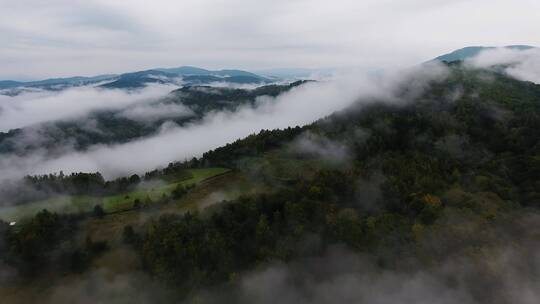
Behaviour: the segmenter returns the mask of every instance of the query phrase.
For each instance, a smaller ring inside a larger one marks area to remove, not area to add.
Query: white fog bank
[[[173,161],[188,159],[263,129],[285,128],[291,126],[304,125],[343,109],[357,101],[378,99],[393,100],[392,92],[406,80],[413,90],[422,90],[427,80],[438,79],[446,75],[446,69],[438,64],[406,70],[376,73],[348,73],[327,81],[308,83],[282,94],[276,98],[260,97],[254,107],[243,107],[234,112],[221,112],[208,114],[201,122],[183,127],[168,126],[158,135],[124,144],[108,146],[101,145],[95,146],[84,152],[67,152],[58,158],[47,159],[40,153],[23,157],[10,157],[0,159],[0,170],[4,178],[19,177],[26,174],[41,174],[60,171],[69,172],[77,171],[90,172],[100,171],[107,179],[128,174],[145,172]]]

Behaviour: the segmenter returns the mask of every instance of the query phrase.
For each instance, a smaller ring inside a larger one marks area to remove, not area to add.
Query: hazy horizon
[[[407,2],[391,0],[383,1],[358,1],[342,0],[329,7],[324,1],[274,1],[270,3],[255,3],[245,0],[223,1],[198,1],[194,3],[159,0],[149,6],[143,1],[76,1],[56,0],[44,2],[0,0],[0,34],[3,42],[0,48],[0,79],[27,80],[73,76],[89,76],[188,65],[213,69],[232,68],[253,71],[280,68],[381,68],[412,65],[463,47],[475,45],[497,46],[519,44],[540,45],[540,39],[535,31],[539,24],[540,3],[530,0],[508,1],[436,1],[416,0]],[[482,22],[478,22],[478,14],[482,14]]]

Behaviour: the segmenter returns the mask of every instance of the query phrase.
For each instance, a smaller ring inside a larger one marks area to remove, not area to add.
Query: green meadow
[[[173,181],[163,181],[149,182],[141,185],[135,190],[114,195],[98,197],[90,196],[64,196],[51,198],[46,200],[38,201],[16,206],[0,208],[0,219],[10,222],[19,220],[26,217],[32,216],[41,210],[45,209],[59,213],[72,213],[91,212],[95,205],[101,205],[106,213],[113,213],[132,209],[134,201],[138,199],[143,203],[149,198],[154,201],[161,198],[165,195],[169,195],[179,184],[185,187],[195,185],[205,180],[228,172],[230,169],[222,168],[203,168],[201,169],[190,169],[191,178],[183,180]]]

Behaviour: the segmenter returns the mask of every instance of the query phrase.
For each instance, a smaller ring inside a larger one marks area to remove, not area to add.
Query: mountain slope
[[[241,197],[209,202],[209,197],[220,189],[196,202],[185,202],[185,194],[198,190],[180,187],[164,194],[160,200],[132,198],[133,193],[119,192],[118,196],[130,209],[123,214],[137,217],[122,221],[122,215],[107,214],[96,205],[93,215],[82,213],[76,216],[56,215],[44,211],[14,228],[0,221],[0,244],[8,248],[5,262],[22,271],[30,269],[21,286],[40,276],[48,280],[49,285],[66,284],[66,273],[94,273],[94,269],[115,271],[99,255],[108,250],[124,258],[126,245],[141,264],[130,265],[131,273],[149,273],[143,282],[156,281],[173,290],[173,302],[220,303],[310,303],[324,295],[323,303],[334,303],[345,293],[347,302],[366,302],[375,290],[381,290],[379,299],[388,299],[388,290],[398,290],[397,303],[422,286],[421,299],[413,298],[411,302],[437,302],[443,295],[445,304],[466,299],[467,303],[514,303],[519,286],[534,286],[539,269],[533,262],[540,246],[538,237],[540,206],[540,85],[519,81],[498,72],[472,69],[455,62],[448,66],[449,74],[444,80],[426,82],[423,90],[412,95],[410,89],[419,79],[404,82],[394,101],[366,100],[307,126],[263,131],[204,154],[202,158],[170,164],[164,169],[106,183],[99,174],[48,175],[26,179],[36,187],[76,188],[78,194],[102,199],[101,192],[134,189],[158,176],[189,178],[185,171],[223,166],[247,180],[261,184],[257,189],[251,184],[240,188]],[[108,221],[114,221],[115,233],[102,233],[97,241],[89,236]],[[187,204],[197,205],[193,213],[181,208]],[[61,275],[50,275],[46,269],[62,269]],[[173,94],[189,94],[189,89],[183,88]],[[211,100],[213,93],[197,87]],[[41,252],[56,254],[34,255],[36,247]]]
[[[169,73],[157,70],[148,70],[142,71],[122,74],[113,81],[99,86],[105,88],[128,89],[140,88],[150,83],[158,83],[162,84],[169,83],[174,83],[174,78],[177,78],[176,74]]]
[[[175,83],[182,79],[189,84],[207,84],[213,82],[225,82],[241,84],[267,83],[271,80],[256,74],[240,70],[220,70],[214,71],[188,66],[174,68],[163,68],[153,69],[116,75],[102,75],[91,77],[82,77],[56,78],[37,81],[23,82],[7,80],[0,81],[0,90],[7,89],[24,88],[59,89],[75,86],[95,84],[106,81],[110,82],[100,86],[104,88],[109,88],[130,89],[143,87],[146,83]]]
[[[264,78],[256,74],[245,71],[232,69],[218,70],[208,70],[190,66],[184,66],[176,68],[165,68],[155,69],[157,70],[165,72],[179,75],[192,76],[247,76],[257,78]]]
[[[433,60],[449,62],[457,61],[461,61],[477,56],[481,51],[496,49],[496,47],[470,46],[472,47],[467,47],[454,51],[450,53],[439,56]],[[525,50],[534,48],[536,47],[524,45],[512,45],[510,46],[504,46],[503,48],[519,50]]]
[[[0,81],[0,90],[3,89],[17,88],[21,87],[30,88],[34,87],[35,88],[52,89],[56,86],[60,88],[62,87],[77,86],[86,85],[100,82],[114,79],[117,75],[98,75],[100,76],[86,77],[78,76],[66,78],[54,78],[36,81],[22,82],[8,80]]]

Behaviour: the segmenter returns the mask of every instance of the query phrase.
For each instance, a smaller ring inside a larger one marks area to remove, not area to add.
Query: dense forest
[[[182,286],[187,290],[227,281],[232,274],[244,271],[268,260],[290,260],[302,255],[319,254],[333,243],[344,243],[354,250],[375,255],[384,267],[401,267],[404,260],[421,258],[423,262],[436,264],[450,255],[460,255],[474,246],[490,246],[503,240],[493,235],[500,225],[517,225],[523,208],[532,208],[533,214],[540,205],[540,134],[537,130],[540,126],[540,86],[483,71],[471,71],[453,65],[451,78],[442,83],[433,83],[426,92],[404,105],[374,104],[330,116],[305,128],[332,140],[344,142],[352,147],[353,159],[345,170],[322,170],[309,180],[300,178],[291,186],[272,194],[245,198],[225,204],[220,211],[208,216],[194,214],[164,217],[150,223],[137,244],[146,265],[152,273],[177,287]],[[297,128],[262,132],[205,154],[203,160],[215,164],[232,166],[242,157],[262,156],[268,150],[277,149],[295,138],[303,129]],[[470,230],[457,232],[450,219],[461,218],[462,225],[468,225]],[[426,245],[427,239],[435,235],[444,236],[439,243]],[[306,247],[303,243],[311,235],[317,235],[317,242]],[[452,252],[444,249],[453,244]],[[528,234],[521,231],[521,238]]]
[[[182,177],[188,168],[226,167],[254,179],[264,176],[265,191],[228,200],[202,211],[160,215],[138,224],[124,226],[123,241],[138,254],[143,272],[174,290],[174,298],[191,299],[195,302],[249,302],[233,291],[241,285],[243,274],[276,262],[291,263],[309,257],[320,257],[336,246],[343,246],[355,254],[370,258],[381,272],[440,269],[451,261],[475,261],[470,272],[447,272],[444,277],[449,286],[464,288],[477,303],[510,303],[513,295],[504,293],[506,289],[486,291],[485,286],[495,286],[505,281],[505,268],[491,260],[502,246],[509,246],[519,252],[520,261],[532,260],[532,253],[527,249],[531,241],[538,242],[537,227],[525,219],[539,215],[540,199],[540,86],[510,78],[496,71],[470,69],[458,62],[447,65],[451,73],[445,80],[431,82],[422,93],[412,93],[406,83],[400,89],[401,103],[363,102],[306,126],[262,131],[206,153],[201,158],[173,164],[140,177],[136,175],[112,181],[104,181],[99,173],[27,177],[26,181],[35,187],[73,194],[93,192],[97,195],[120,192],[143,180],[176,175]],[[0,247],[5,253],[4,262],[24,274],[37,272],[42,267],[64,267],[67,260],[69,271],[83,271],[90,260],[107,250],[107,244],[86,240],[82,245],[70,239],[82,217],[102,216],[99,210],[89,215],[60,215],[44,211],[14,229],[5,223],[0,224]],[[324,137],[327,150],[337,146],[346,146],[349,157],[330,163],[331,154],[312,149],[308,152],[299,148],[299,140],[304,140]],[[276,95],[283,91],[282,87],[262,87],[251,96],[240,90],[229,91],[234,100],[250,100],[259,95]],[[209,99],[196,105],[204,112],[219,99],[207,92],[198,91]],[[270,165],[275,158],[287,168],[277,171]],[[221,295],[217,298],[199,295],[204,290]],[[176,91],[172,94],[196,94],[189,88]],[[246,170],[246,162],[258,171]]]

